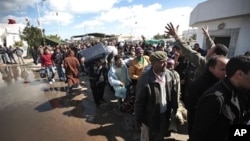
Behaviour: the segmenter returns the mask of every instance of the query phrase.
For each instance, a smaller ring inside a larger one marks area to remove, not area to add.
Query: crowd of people
[[[170,35],[175,39],[175,43],[171,49],[162,43],[155,46],[146,43],[143,35],[142,41],[137,43],[127,42],[105,41],[101,42],[107,51],[105,57],[99,58],[86,62],[79,57],[79,53],[99,43],[97,42],[83,42],[76,44],[70,44],[54,47],[40,47],[38,52],[31,48],[31,53],[35,64],[40,62],[42,67],[47,71],[48,83],[53,84],[56,71],[57,69],[58,78],[68,84],[67,94],[70,95],[73,87],[80,85],[79,75],[87,75],[90,83],[90,86],[96,106],[98,107],[106,101],[103,96],[107,84],[113,91],[118,100],[118,108],[122,111],[128,109],[128,103],[136,121],[136,126],[141,130],[141,141],[160,141],[170,134],[169,128],[173,122],[180,124],[188,123],[188,133],[190,141],[211,140],[225,141],[229,139],[229,133],[230,125],[237,124],[249,124],[250,117],[249,114],[250,106],[249,102],[250,98],[249,94],[250,88],[250,58],[249,51],[242,55],[227,58],[228,48],[222,44],[215,44],[211,38],[208,31],[208,27],[202,28],[206,41],[206,46],[202,49],[197,42],[192,49],[188,43],[183,41],[177,34],[178,29],[170,23],[166,26],[166,33]]]
[[[23,49],[20,47],[15,47],[15,48],[11,46],[8,47],[0,45],[0,64],[25,64],[22,56],[23,54]],[[18,62],[17,63],[16,58],[18,58]]]

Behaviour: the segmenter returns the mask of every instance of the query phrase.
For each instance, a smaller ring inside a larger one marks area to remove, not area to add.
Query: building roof
[[[250,15],[250,10],[249,6],[250,4],[250,0],[208,0],[204,2],[198,4],[191,13],[190,16],[190,23],[188,23],[192,26],[195,26],[195,24],[200,22],[211,21],[217,19],[221,19],[235,17],[237,16]]]

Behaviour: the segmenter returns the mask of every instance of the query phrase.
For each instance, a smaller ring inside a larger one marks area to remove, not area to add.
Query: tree
[[[13,46],[16,47],[22,47],[24,44],[22,40],[18,41],[15,41]]]
[[[20,36],[21,39],[25,41],[27,41],[28,46],[28,50],[29,50],[31,49],[29,48],[34,47],[35,50],[38,50],[39,45],[40,46],[43,39],[41,30],[39,28],[32,26],[26,26],[21,35]],[[27,57],[30,57],[29,51],[28,51]]]
[[[21,35],[21,39],[25,41],[27,41],[29,47],[32,46],[35,48],[38,48],[41,44],[42,39],[43,39],[41,30],[39,28],[32,26],[26,26]]]
[[[161,39],[165,39],[166,37],[166,35],[162,34],[161,36],[158,32],[158,34],[153,36],[153,39],[160,40]]]

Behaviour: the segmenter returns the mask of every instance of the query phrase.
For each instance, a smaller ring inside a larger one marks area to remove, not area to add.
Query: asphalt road
[[[74,89],[74,96],[70,97],[66,96],[65,87],[65,83],[56,79],[56,82],[51,85],[44,79],[40,79],[38,72],[39,67],[28,63],[28,65],[21,66],[17,65],[6,66],[0,65],[0,141],[125,141],[134,141],[139,140],[139,131],[134,128],[134,119],[133,114],[119,111],[117,107],[117,101],[112,92],[106,86],[105,97],[107,102],[97,109],[93,103],[93,99],[88,82],[87,77],[81,77],[82,89]],[[172,134],[171,138],[175,138],[177,140],[187,140],[187,136],[184,129],[182,134]]]

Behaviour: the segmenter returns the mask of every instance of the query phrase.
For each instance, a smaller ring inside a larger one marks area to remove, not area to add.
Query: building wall
[[[12,46],[13,46],[13,45],[15,41],[19,41],[21,40],[20,37],[20,32],[22,32],[26,25],[20,24],[12,24],[0,23],[0,45],[3,45],[4,44],[4,40],[6,40],[6,45],[7,47]],[[24,45],[22,48],[24,51],[23,56],[26,56],[27,55],[27,51],[28,45],[26,41],[23,41]]]
[[[250,14],[248,17],[242,18],[240,31],[238,39],[237,46],[236,44],[237,47],[235,51],[235,55],[239,55],[243,54],[247,51],[250,51]]]
[[[209,29],[209,32],[211,36],[221,36],[221,37],[225,36],[229,36],[231,37],[229,47],[229,57],[233,57],[232,56],[244,54],[247,50],[250,50],[250,46],[248,42],[249,42],[250,38],[249,34],[250,32],[250,24],[249,26],[250,20],[250,15],[245,15],[243,16],[232,17],[230,18],[218,19],[207,21],[196,23],[195,22],[195,27],[197,27],[199,28],[197,36],[197,42],[204,46],[203,47],[204,49],[205,42],[204,37],[202,33],[201,28],[205,26],[206,25],[208,25]],[[225,25],[223,29],[219,29],[219,25],[223,23]]]

